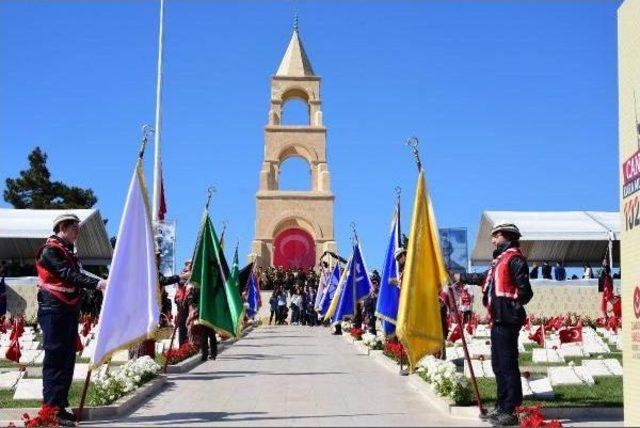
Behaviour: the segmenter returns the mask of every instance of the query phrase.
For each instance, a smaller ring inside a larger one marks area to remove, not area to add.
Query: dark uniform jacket
[[[524,324],[526,317],[524,306],[530,301],[533,296],[533,292],[529,280],[529,272],[528,265],[525,259],[520,257],[513,257],[509,263],[509,272],[513,279],[518,289],[518,299],[516,300],[505,297],[498,297],[495,293],[495,287],[491,287],[491,315],[493,323],[500,324],[520,325]],[[462,282],[467,284],[484,285],[488,271],[483,273],[462,273],[461,278]],[[498,257],[501,253],[513,246],[512,242],[504,245],[499,246],[494,253],[494,258]],[[488,296],[483,296],[483,302],[486,306]]]

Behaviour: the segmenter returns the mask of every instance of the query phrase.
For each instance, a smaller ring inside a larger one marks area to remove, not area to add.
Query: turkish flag
[[[462,326],[461,324],[457,324],[456,326],[449,336],[448,340],[453,343],[462,338],[463,331],[462,330]]]
[[[18,339],[13,339],[15,340],[12,340],[8,349],[5,356],[6,359],[9,360],[19,363],[19,361],[21,357],[21,352],[19,343]]]
[[[607,322],[606,328],[609,330],[613,330],[613,332],[617,334],[618,329],[620,326],[620,319],[612,315]]]
[[[549,318],[545,324],[544,325],[545,330],[549,331],[554,329],[555,327],[556,318]]]
[[[581,342],[583,341],[582,330],[582,323],[583,322],[579,321],[578,325],[574,327],[568,327],[563,329],[559,331],[559,337],[561,343],[566,343]]]
[[[531,320],[529,316],[528,315],[525,321],[524,329],[528,331],[532,330],[531,329]]]
[[[544,333],[544,328],[541,324],[538,328],[534,333],[529,335],[529,339],[535,342],[540,346],[544,345],[545,338]]]
[[[619,318],[622,316],[621,299],[619,296],[613,298],[613,313],[615,317]]]
[[[554,329],[559,331],[565,324],[565,318],[561,316],[558,316],[555,320],[554,325]]]

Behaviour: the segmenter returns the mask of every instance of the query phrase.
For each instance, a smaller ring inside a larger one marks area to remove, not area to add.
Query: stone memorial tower
[[[296,18],[292,36],[284,56],[276,73],[271,79],[270,110],[264,132],[264,159],[259,179],[259,189],[256,195],[256,209],[255,238],[252,244],[252,251],[259,266],[310,267],[316,264],[324,251],[336,251],[333,220],[334,210],[334,196],[330,189],[330,180],[326,152],[326,129],[323,125],[320,92],[320,77],[315,74],[301,42]],[[309,164],[311,179],[310,191],[285,191],[279,189],[280,168],[283,162],[290,157],[300,157]],[[304,125],[281,125],[281,119],[285,104],[292,99],[300,100],[307,104],[308,122]]]

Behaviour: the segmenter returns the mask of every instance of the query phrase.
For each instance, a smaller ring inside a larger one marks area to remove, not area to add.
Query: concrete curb
[[[120,398],[110,405],[95,407],[85,407],[83,410],[83,420],[85,421],[112,418],[126,414],[133,410],[133,408],[138,407],[152,395],[159,391],[164,386],[167,381],[167,375],[160,375],[155,379],[143,385],[135,391],[128,395]]]
[[[167,374],[176,374],[188,372],[202,363],[200,354],[199,352],[194,355],[176,364],[167,366]]]
[[[624,420],[624,407],[568,407],[566,408],[542,408],[542,413],[545,419],[580,419],[587,418],[594,420],[621,421]]]

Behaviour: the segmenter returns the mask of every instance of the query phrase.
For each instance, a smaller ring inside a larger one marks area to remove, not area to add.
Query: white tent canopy
[[[563,261],[567,265],[581,265],[585,262],[593,263],[601,261],[607,253],[609,240],[614,241],[613,259],[615,263],[619,258],[620,214],[617,212],[571,211],[562,212],[485,211],[482,215],[477,237],[471,258],[472,265],[488,265],[492,259],[491,230],[495,224],[506,222],[516,224],[522,233],[521,244],[524,254],[532,261]]]
[[[112,255],[112,247],[103,221],[98,210],[92,209],[52,210],[20,209],[6,209],[0,208],[0,259],[15,259],[27,262],[32,261],[38,248],[43,244],[46,238],[52,234],[52,226],[54,218],[64,213],[72,213],[80,217],[80,236],[76,244],[79,257],[82,263],[88,265],[106,265],[110,263]]]

